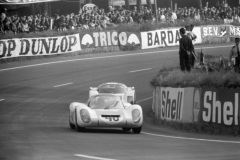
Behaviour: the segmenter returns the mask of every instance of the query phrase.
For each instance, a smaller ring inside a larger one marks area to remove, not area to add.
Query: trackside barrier
[[[182,88],[160,87],[158,86],[153,89],[153,99],[152,108],[155,115],[158,118],[169,121],[186,122],[190,123],[201,122],[212,124],[217,124],[231,126],[238,126],[240,122],[240,89],[233,89],[223,88],[219,89],[213,88],[195,88],[191,87],[187,88]]]
[[[166,28],[160,29],[144,32],[133,33],[125,31],[116,31],[112,30],[106,31],[98,31],[86,33],[78,33],[69,35],[65,35],[52,37],[19,38],[7,39],[0,39],[0,63],[6,59],[21,60],[18,58],[25,59],[33,59],[30,57],[45,56],[55,56],[64,54],[68,56],[69,55],[78,55],[91,53],[106,52],[116,51],[121,50],[125,51],[131,50],[146,49],[162,47],[175,46],[179,46],[179,41],[181,37],[179,31],[179,27],[172,28]],[[192,42],[195,44],[200,44],[223,43],[230,42],[230,37],[240,36],[240,26],[226,25],[222,25],[216,25],[198,26],[194,27],[193,33],[197,35],[197,39]]]
[[[194,88],[190,87],[191,88],[181,88],[161,87],[156,87],[153,91],[153,99],[152,108],[155,115],[158,118],[171,121],[188,122],[193,122],[193,96]]]

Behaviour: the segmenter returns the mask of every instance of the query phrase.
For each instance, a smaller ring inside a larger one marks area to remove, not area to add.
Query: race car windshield
[[[122,86],[124,85],[118,84],[106,84],[104,85],[103,85],[98,88],[98,92],[101,93],[113,93],[117,94],[120,93],[124,93],[125,95],[126,91],[126,87]]]
[[[92,99],[91,100],[89,104],[89,107],[92,109],[123,109],[124,107],[120,99],[120,97],[114,96],[106,96],[100,95],[102,96],[97,96]]]

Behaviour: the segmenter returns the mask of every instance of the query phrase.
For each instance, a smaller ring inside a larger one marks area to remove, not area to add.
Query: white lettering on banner
[[[179,28],[169,28],[171,29],[166,29],[150,31],[146,32],[142,32],[141,31],[142,49],[147,49],[154,48],[171,46],[175,46],[179,45],[179,41],[181,37],[179,32]],[[201,27],[194,27],[193,32],[197,37],[197,39],[192,43],[197,44],[202,43]]]
[[[218,27],[210,26],[206,27],[203,27],[203,37],[210,36],[218,36]]]
[[[240,27],[231,26],[230,28],[229,26],[230,34],[229,32],[230,36],[240,36]]]
[[[165,90],[164,87],[161,91],[161,118],[169,120],[176,120],[174,121],[181,120],[182,118],[182,111],[183,103],[184,93],[184,89],[166,88]]]
[[[202,115],[203,121],[208,122],[212,122],[221,124],[222,122],[226,125],[238,125],[238,116],[239,98],[239,94],[237,93],[235,93],[234,102],[228,101],[224,102],[220,102],[222,101],[216,99],[216,92],[206,91],[204,94],[204,109]]]
[[[227,36],[227,26],[205,26],[207,27],[202,27],[202,35],[203,37],[210,36],[219,36],[217,37]]]
[[[93,35],[94,40],[95,44],[95,47],[101,46],[99,47],[107,46],[118,45],[118,44],[122,45],[126,45],[128,40],[127,34],[125,32],[121,32],[118,36],[118,33],[115,31],[111,32],[94,32]]]
[[[0,40],[0,58],[8,58],[24,56],[34,56],[45,55],[58,54],[72,52],[81,50],[80,43],[79,34],[74,34],[76,35],[71,35],[58,37],[40,38],[26,38],[20,39],[4,40]]]
[[[94,11],[95,7],[97,9],[98,8],[95,4],[89,3],[87,4],[86,4],[82,7],[84,12],[85,11],[88,13],[92,13],[90,12]]]

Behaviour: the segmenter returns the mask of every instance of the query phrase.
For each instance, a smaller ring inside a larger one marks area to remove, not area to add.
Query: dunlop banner
[[[82,49],[89,48],[101,47],[118,46],[123,46],[130,45],[134,46],[136,45],[140,45],[140,41],[137,35],[133,33],[123,32],[117,33],[119,32],[113,31],[106,31],[102,32],[93,32],[89,34],[85,34],[81,35],[81,47]]]
[[[200,122],[214,123],[218,124],[227,125],[239,125],[239,118],[240,94],[240,90],[238,89],[221,89],[203,88],[201,92],[199,118]]]
[[[37,38],[28,38],[14,39],[0,40],[0,59],[17,57],[28,56],[36,56],[45,55],[62,54],[72,52],[80,51],[81,50],[79,34],[75,34],[73,35],[61,36],[57,37]]]
[[[141,32],[142,45],[142,49],[147,49],[154,48],[171,46],[175,46],[179,45],[179,41],[181,37],[179,31],[180,28],[171,28],[167,29],[164,29],[151,31],[145,32]],[[197,39],[192,42],[195,44],[203,43],[202,42],[201,33],[201,28],[199,27],[194,27],[193,32],[197,37]]]

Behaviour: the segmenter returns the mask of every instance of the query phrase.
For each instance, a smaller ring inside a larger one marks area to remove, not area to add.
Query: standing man
[[[231,49],[229,55],[229,66],[233,65],[234,67],[234,71],[240,73],[240,59],[239,44],[240,38],[238,37],[236,37],[235,40],[235,44]]]
[[[186,35],[185,34],[186,30],[183,28],[182,28],[178,31],[180,31],[180,34],[182,38],[181,38],[179,42],[180,46],[179,50],[180,66],[180,67],[182,71],[186,71],[186,70],[190,72],[191,71],[190,58],[191,52],[193,51],[193,47],[192,40]]]
[[[193,45],[193,40],[194,41],[197,37],[192,31],[193,31],[194,25],[193,24],[185,26],[186,30],[186,35],[191,39]],[[195,53],[194,44],[193,47],[193,49],[190,56],[190,61],[191,67],[194,67],[196,55]]]

